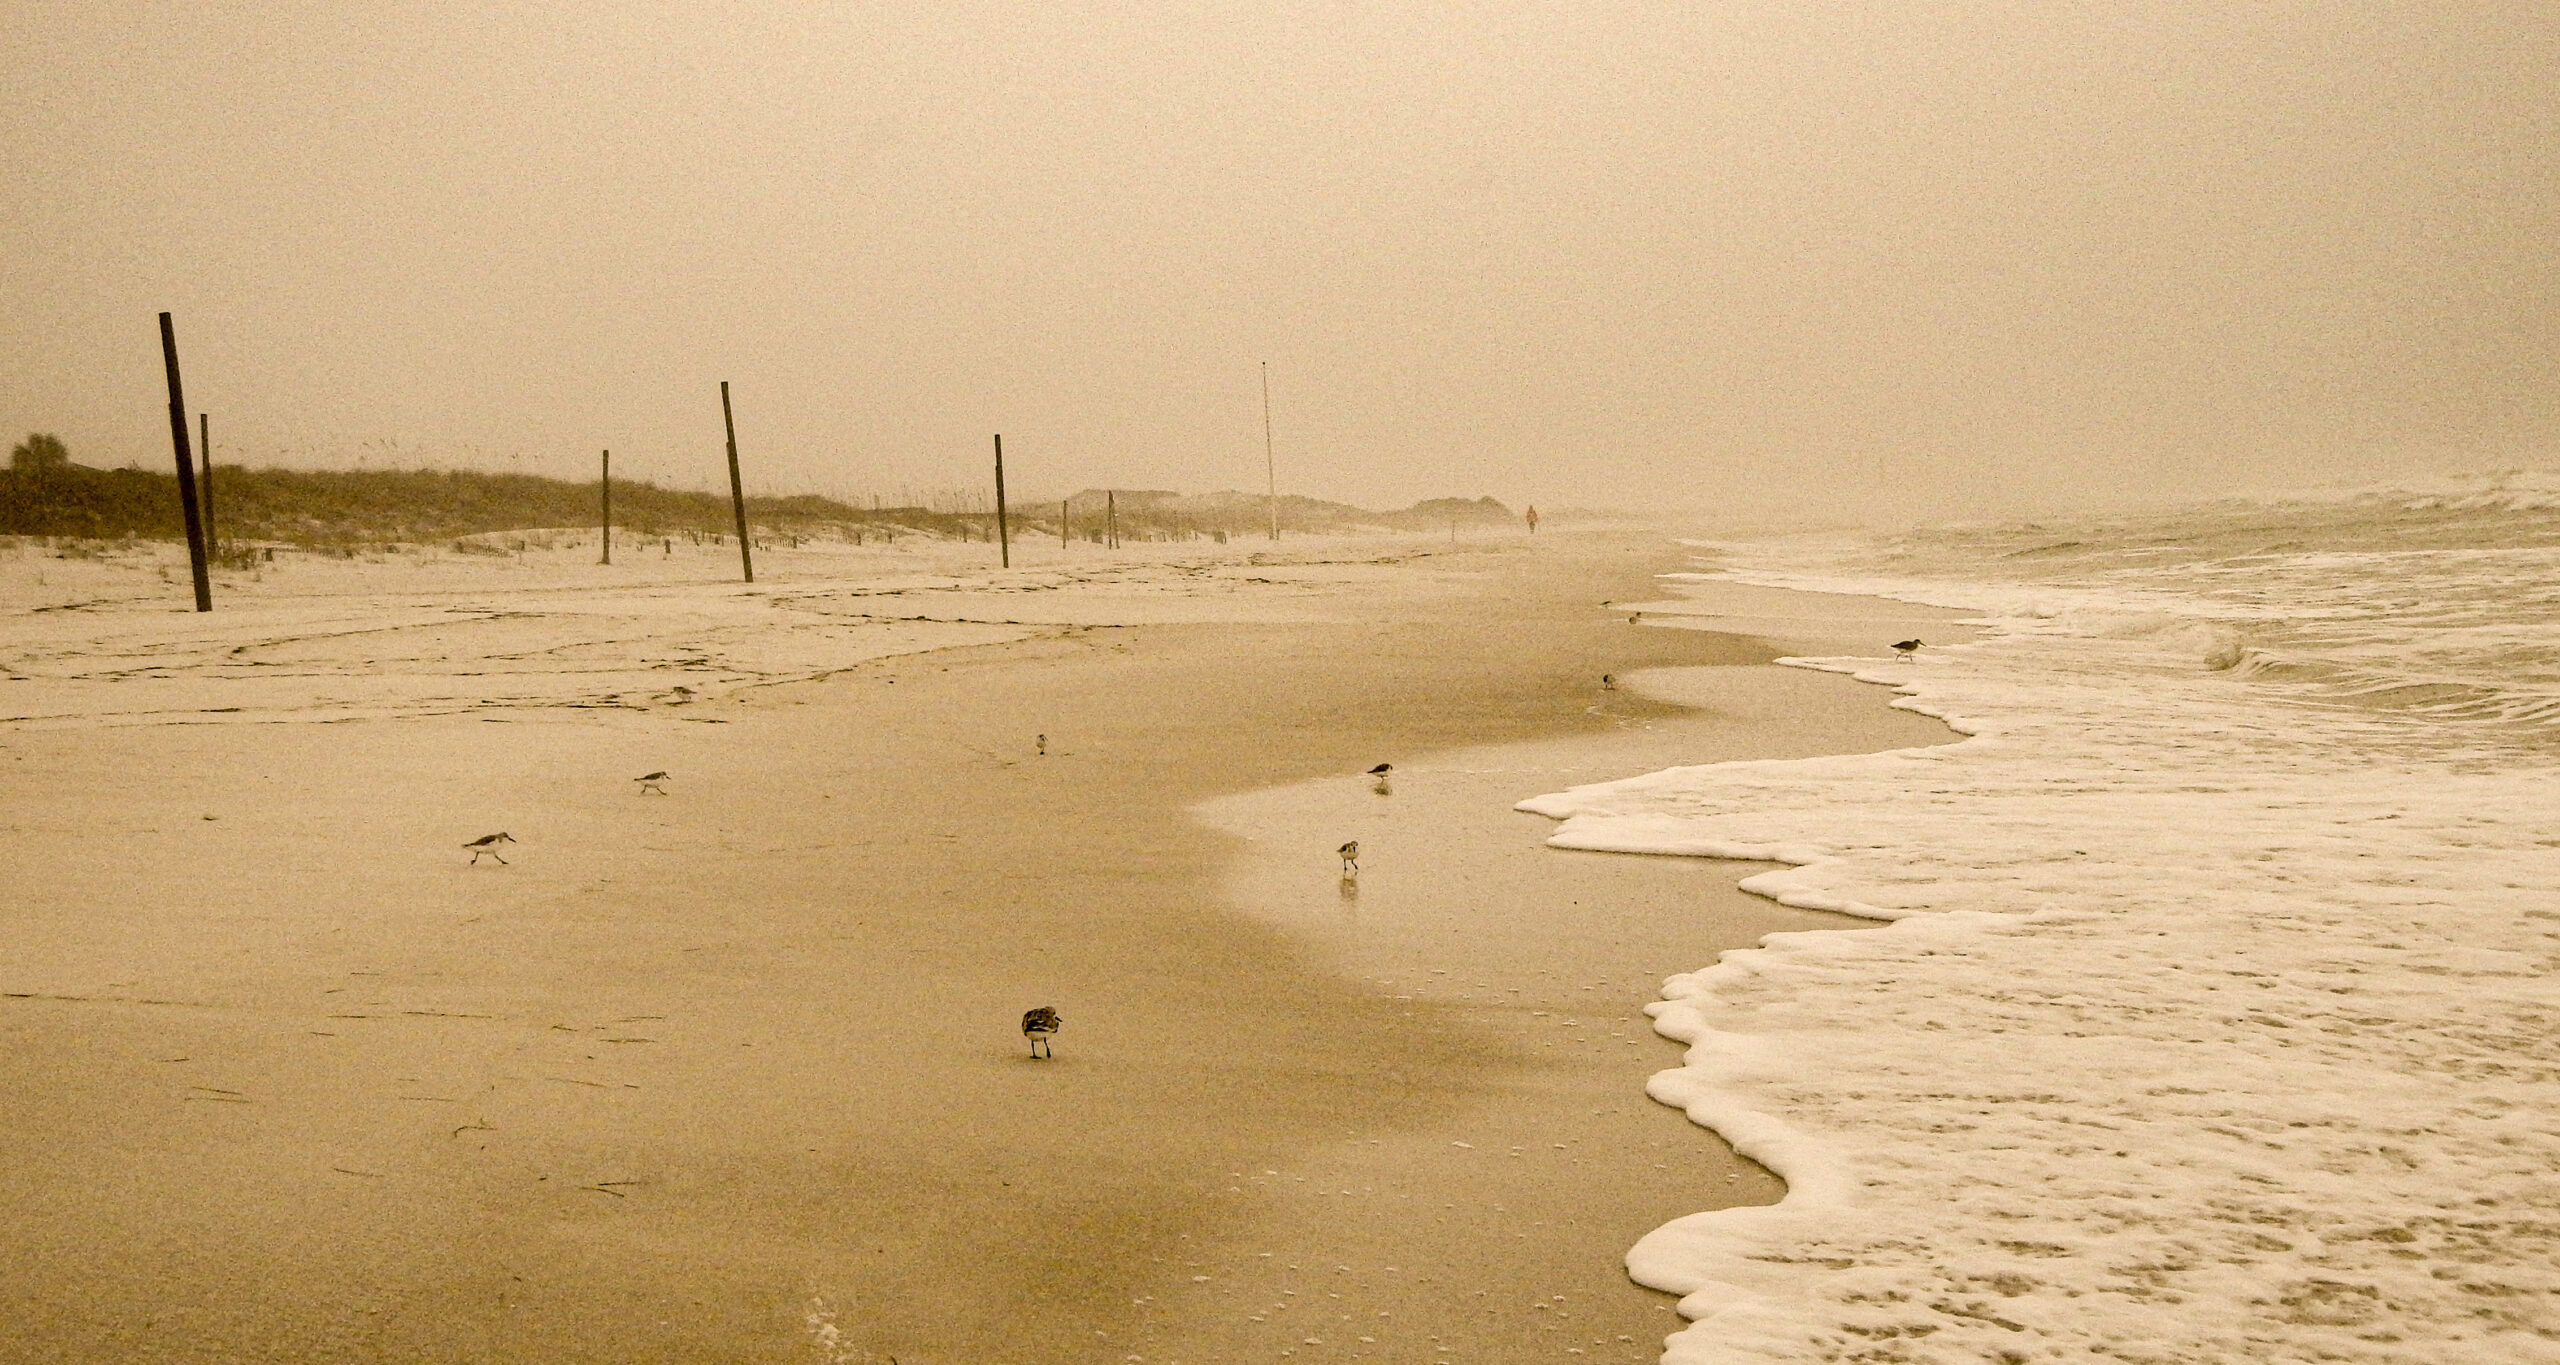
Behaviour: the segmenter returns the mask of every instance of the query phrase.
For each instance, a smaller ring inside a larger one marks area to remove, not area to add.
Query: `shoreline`
[[[2106,523],[2010,529],[2011,543],[2068,545],[2073,563],[2006,566],[1998,536],[1952,534],[1918,553],[1771,554],[1748,569],[1756,581],[1986,603],[1983,639],[1907,661],[1815,656],[1803,664],[1894,688],[1899,708],[1946,718],[1972,737],[1936,750],[1674,772],[1568,790],[1540,803],[1577,847],[1788,858],[1760,887],[1796,903],[1858,906],[1891,922],[1854,935],[1790,935],[1669,984],[1658,1027],[1693,1046],[1651,1092],[1737,1134],[1794,1182],[1781,1208],[1677,1219],[1629,1258],[1645,1282],[1692,1296],[1666,1360],[1795,1359],[1809,1343],[1924,1340],[1943,1357],[2540,1360],[2552,1341],[2551,1149],[2513,1115],[2549,1111],[2554,1075],[2541,1061],[2555,932],[2548,906],[2549,709],[2518,704],[2549,680],[2517,666],[2540,619],[2533,570],[2551,551],[2501,516],[2416,502],[2297,517],[2249,505],[2186,512],[2175,539]],[[2422,671],[2459,680],[2458,705],[2405,705],[2381,686]],[[2293,670],[2236,668],[2234,641]]]
[[[1193,809],[1214,829],[1256,839],[1228,885],[1239,904],[1327,953],[1334,970],[1410,1007],[1449,1013],[1515,1067],[1418,1128],[1381,1137],[1348,1128],[1256,1184],[1272,1203],[1278,1261],[1292,1270],[1254,1317],[1200,1320],[1149,1344],[1148,1360],[1316,1359],[1514,1360],[1565,1352],[1587,1360],[1654,1361],[1665,1336],[1684,1327],[1673,1299],[1630,1280],[1622,1258],[1659,1225],[1702,1209],[1774,1203],[1786,1187],[1711,1131],[1645,1096],[1650,1076],[1679,1064],[1680,1046],[1654,1032],[1644,1010],[1666,982],[1776,931],[1873,927],[1872,921],[1786,908],[1740,890],[1740,880],[1770,865],[1580,852],[1548,845],[1555,821],[1513,811],[1522,796],[1684,764],[1822,755],[1951,742],[1961,737],[1846,678],[1741,659],[1632,676],[1617,693],[1593,693],[1596,711],[1636,694],[1652,706],[1600,732],[1453,748],[1399,766],[1389,797],[1347,774],[1222,798]],[[1841,603],[1805,595],[1796,642],[1843,646],[1886,621],[1905,628],[1937,614],[1878,602],[1844,615]],[[1313,1345],[1277,1331],[1287,1288],[1357,1303],[1372,1329]],[[1355,893],[1279,851],[1343,829],[1359,833],[1364,868]],[[1692,601],[1693,619],[1725,603]]]
[[[1409,1009],[1340,975],[1284,930],[1212,907],[1234,845],[1187,827],[1198,798],[1498,737],[1599,728],[1571,687],[1630,666],[1767,658],[1757,647],[1583,620],[1600,597],[1673,556],[1542,548],[1509,558],[1418,556],[1382,587],[1326,585],[1284,622],[1076,627],[1026,642],[890,658],[731,700],[718,728],[646,714],[516,713],[323,726],[172,726],[7,735],[12,767],[37,758],[54,810],[6,804],[9,842],[45,837],[58,878],[17,926],[8,1085],[35,1100],[6,1154],[28,1178],[9,1211],[18,1359],[149,1348],[177,1358],[373,1359],[415,1355],[543,1360],[805,1359],[810,1300],[824,1300],[848,1360],[1120,1359],[1166,1288],[1208,1284],[1198,1322],[1235,1282],[1175,1264],[1268,1222],[1244,1175],[1318,1144],[1360,1105],[1374,1134],[1413,1131],[1535,1069],[1531,1048],[1492,1049],[1464,1008]],[[460,808],[527,840],[503,875],[442,851]],[[1055,1064],[1022,1062],[1010,1021],[1034,1002],[1067,1015]],[[635,806],[622,769],[678,771],[678,797]],[[1516,619],[1497,634],[1447,619],[1452,603],[1493,599]],[[159,782],[145,794],[122,748],[149,754]],[[1370,1085],[1382,1055],[1403,1072],[1391,1095]],[[1624,697],[1625,715],[1670,718],[1673,708]],[[1331,839],[1313,852],[1332,895]]]

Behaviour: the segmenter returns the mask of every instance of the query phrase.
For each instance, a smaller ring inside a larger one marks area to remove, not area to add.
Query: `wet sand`
[[[685,1361],[819,1359],[805,1318],[822,1302],[846,1362],[1294,1359],[1512,1358],[1529,1348],[1639,1361],[1673,1325],[1665,1299],[1625,1284],[1614,1259],[1642,1232],[1718,1191],[1766,1198],[1772,1188],[1638,1088],[1671,1054],[1636,1012],[1657,980],[1769,929],[1810,922],[1729,890],[1745,869],[1545,851],[1518,797],[1663,761],[1926,742],[1943,734],[1851,683],[1757,666],[1771,650],[1732,634],[1632,628],[1596,603],[1652,595],[1646,575],[1680,563],[1648,542],[1589,540],[1416,560],[1390,586],[1346,585],[1301,621],[1113,627],[892,660],[679,713],[521,713],[337,724],[165,726],[8,735],[0,820],[9,865],[44,870],[13,894],[0,981],[0,1093],[9,1094],[0,1286],[8,1359]],[[1732,668],[1731,706],[1702,715],[1595,686],[1599,673],[1697,663]],[[1055,1061],[1029,1061],[1014,1023],[1034,1003],[1066,1015]],[[1358,898],[1344,899],[1331,851],[1345,818],[1366,822]],[[468,866],[453,844],[486,826],[516,835],[508,867]],[[1217,811],[1214,832],[1190,808],[1266,788],[1279,808]],[[1345,777],[1385,758],[1406,771],[1388,799]],[[674,771],[670,796],[635,796],[632,775]]]

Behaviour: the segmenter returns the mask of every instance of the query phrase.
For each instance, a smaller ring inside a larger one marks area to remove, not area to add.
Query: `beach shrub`
[[[32,433],[14,448],[10,462],[12,469],[33,470],[56,469],[68,464],[67,448],[59,438],[47,433]]]

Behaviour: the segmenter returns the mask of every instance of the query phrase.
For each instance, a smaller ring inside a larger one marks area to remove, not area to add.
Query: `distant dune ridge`
[[[1187,495],[1167,490],[1083,490],[1067,500],[1068,512],[1080,530],[1112,510],[1126,535],[1129,527],[1226,531],[1230,535],[1269,531],[1272,498],[1268,495],[1231,491]],[[1521,524],[1517,513],[1490,496],[1470,500],[1452,497],[1428,499],[1401,510],[1379,512],[1295,494],[1277,498],[1282,530],[1327,531],[1372,528],[1413,531],[1442,529],[1453,523],[1467,527]]]
[[[529,475],[427,470],[316,471],[223,467],[215,475],[222,538],[304,544],[438,540],[489,533],[593,525],[598,513],[597,484]],[[90,537],[177,538],[183,534],[173,473],[67,465],[0,469],[0,534]],[[1107,504],[1120,538],[1139,541],[1268,533],[1272,501],[1263,494],[1087,489],[1065,500],[1072,535],[1100,535]],[[756,526],[785,534],[918,534],[975,540],[994,536],[994,509],[950,512],[914,506],[864,508],[816,495],[747,498],[748,517]],[[1375,511],[1298,495],[1278,498],[1280,527],[1290,533],[1374,529],[1414,531],[1520,525],[1518,515],[1494,497],[1430,499],[1396,511]],[[616,479],[614,523],[636,536],[724,533],[733,525],[727,497]],[[1011,510],[1016,536],[1059,534],[1058,500],[1022,499]]]

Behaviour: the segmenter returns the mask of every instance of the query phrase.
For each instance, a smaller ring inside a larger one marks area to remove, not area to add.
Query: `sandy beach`
[[[2560,1365],[2560,193],[2560,5],[2083,5],[180,5],[18,5],[0,279],[0,1365]]]
[[[50,698],[0,728],[0,853],[14,869],[0,1006],[6,1359],[1075,1362],[1084,1361],[1652,1359],[1678,1319],[1618,1265],[1633,1240],[1672,1216],[1775,1195],[1774,1182],[1640,1089],[1678,1050],[1644,1027],[1659,982],[1771,930],[1827,922],[1734,892],[1744,867],[1551,851],[1520,797],[1676,762],[1896,748],[1949,737],[1847,679],[1764,666],[1779,652],[1877,650],[1932,616],[1773,593],[1689,603],[1690,629],[1637,628],[1602,602],[1645,602],[1685,557],[1655,532],[1459,545],[1380,541],[1165,563],[1064,554],[1017,569],[759,562],[770,583],[702,586],[663,564],[604,609],[569,568],[464,583],[358,584],[331,598],[333,654],[271,680],[219,662],[313,610],[283,589],[211,618],[134,607],[100,627],[15,607],[9,684]],[[462,609],[495,642],[408,651],[399,670],[351,663],[369,621],[429,632]],[[205,672],[65,663],[112,640],[163,640]],[[97,700],[199,684],[241,711],[197,717]],[[1053,1061],[1029,1060],[1015,1021],[1037,1003],[1065,1015]],[[571,664],[533,638],[570,616],[594,626]],[[501,829],[520,842],[474,867],[460,843]],[[631,630],[684,605],[695,637]],[[503,655],[516,689],[483,702],[475,692]],[[1338,875],[1335,844],[1362,841],[1358,881]],[[791,654],[808,631],[830,632],[835,656]],[[1398,768],[1388,795],[1356,775],[1381,760]],[[671,772],[663,798],[631,779]]]

